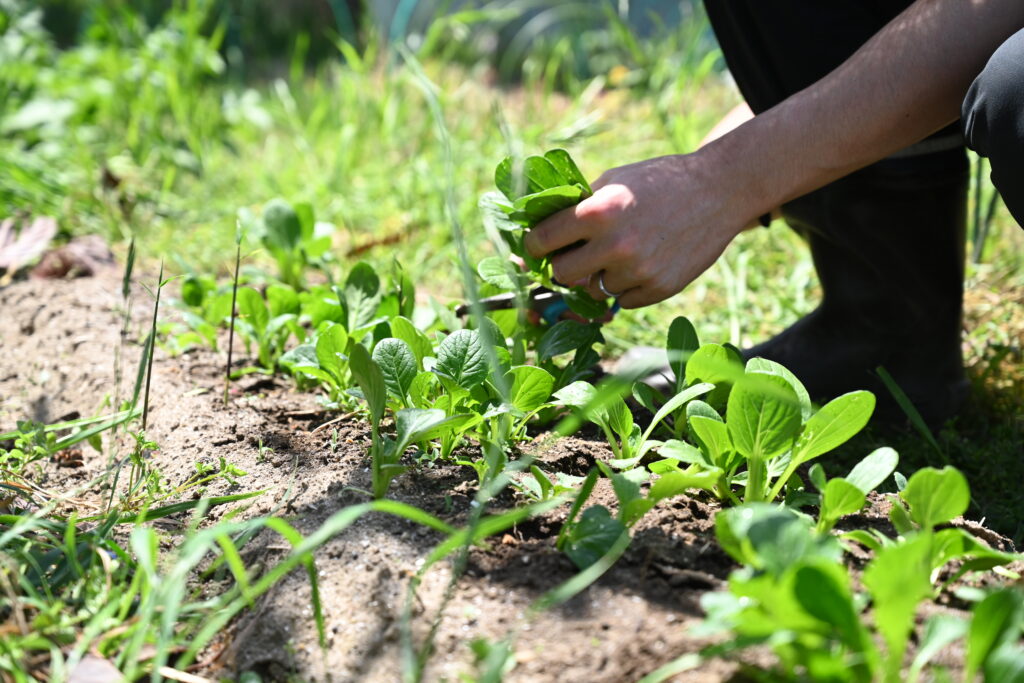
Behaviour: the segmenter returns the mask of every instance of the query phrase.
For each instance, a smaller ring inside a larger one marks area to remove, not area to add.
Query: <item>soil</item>
[[[714,503],[684,496],[660,506],[635,526],[633,542],[623,558],[597,582],[559,608],[531,617],[527,610],[536,598],[576,574],[575,566],[553,545],[567,510],[563,507],[513,528],[472,553],[444,609],[425,681],[455,680],[473,671],[472,639],[496,640],[516,631],[515,664],[506,681],[607,683],[636,680],[686,652],[695,652],[710,642],[689,633],[701,618],[700,597],[721,587],[734,565],[713,540]],[[215,464],[222,458],[247,472],[234,488],[225,482],[210,486],[205,495],[269,489],[256,499],[210,510],[211,522],[233,512],[243,519],[275,513],[308,534],[339,509],[365,501],[371,478],[365,457],[368,433],[365,423],[322,409],[314,395],[295,392],[292,382],[252,374],[234,383],[227,406],[222,401],[224,355],[198,349],[173,357],[159,349],[154,363],[147,435],[159,445],[150,462],[171,484],[186,481],[199,461]],[[400,618],[409,580],[442,538],[438,533],[386,514],[371,513],[328,542],[316,555],[329,642],[326,652],[319,649],[311,613],[309,584],[304,571],[291,573],[226,630],[206,655],[203,675],[232,677],[253,670],[268,680],[399,681]],[[25,280],[0,289],[0,432],[24,417],[49,422],[108,412],[116,396],[129,395],[147,324],[149,298],[139,289],[127,336],[121,340],[121,274],[109,268],[78,280]],[[421,508],[456,525],[466,521],[476,477],[468,467],[420,465],[394,481],[389,497]],[[580,474],[609,453],[602,443],[582,436],[557,440],[539,439],[531,446],[539,459],[562,471]],[[62,492],[86,483],[105,469],[107,458],[86,447],[79,458],[41,464],[34,481],[44,488]],[[453,567],[443,561],[427,574],[414,609],[414,636],[421,641],[442,605]],[[247,566],[270,566],[288,551],[280,538],[264,532],[243,548]],[[741,664],[718,660],[670,679],[677,681],[740,680]],[[855,523],[888,526],[880,497]],[[1008,540],[978,525],[971,525],[989,544],[1009,548]],[[612,491],[599,484],[595,500],[614,508]],[[494,503],[497,512],[519,501],[508,491]],[[118,388],[114,370],[119,348],[126,372]],[[752,652],[750,661],[771,662],[764,653]],[[953,603],[934,607],[946,611],[963,608]],[[161,526],[173,537],[174,522]]]

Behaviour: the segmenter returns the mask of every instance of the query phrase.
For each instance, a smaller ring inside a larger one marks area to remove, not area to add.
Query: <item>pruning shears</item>
[[[527,308],[539,314],[544,321],[553,326],[569,308],[561,293],[540,286],[533,289],[528,293],[526,304]],[[479,304],[483,311],[507,310],[518,307],[520,298],[514,291],[480,299]],[[469,303],[463,303],[455,308],[455,314],[460,317],[465,317],[471,310],[473,306]],[[616,300],[611,309],[612,313],[618,312],[620,306]]]

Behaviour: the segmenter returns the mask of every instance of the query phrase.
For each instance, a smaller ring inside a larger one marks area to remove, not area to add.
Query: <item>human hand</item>
[[[711,265],[734,236],[750,224],[753,214],[743,206],[727,181],[727,173],[708,156],[700,152],[688,155],[665,156],[606,171],[593,185],[594,194],[573,207],[561,211],[534,227],[525,238],[525,246],[535,258],[574,246],[551,257],[555,278],[562,283],[584,287],[597,299],[614,293],[623,308],[636,308],[656,303],[676,294]]]

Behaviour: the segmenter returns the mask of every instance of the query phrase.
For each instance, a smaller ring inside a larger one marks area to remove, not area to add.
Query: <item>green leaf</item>
[[[907,674],[907,680],[917,681],[920,673],[929,662],[944,649],[967,634],[969,623],[961,618],[940,615],[936,615],[929,618],[925,623],[923,634],[912,664]]]
[[[910,516],[913,521],[925,529],[929,529],[958,517],[966,511],[970,502],[969,486],[964,475],[954,468],[947,466],[940,470],[930,467],[923,468],[912,475],[906,487],[899,496],[910,505]]]
[[[396,338],[385,338],[378,343],[372,354],[372,358],[381,369],[387,388],[392,395],[404,402],[408,396],[411,386],[417,375],[417,361],[412,350],[406,342]]]
[[[717,408],[723,407],[734,383],[743,376],[743,368],[741,364],[730,350],[718,344],[708,343],[703,345],[692,354],[686,363],[685,374],[685,384],[690,385],[700,382],[712,383],[717,388],[707,397],[707,402]]]
[[[262,220],[264,229],[263,240],[267,247],[273,251],[288,253],[295,251],[300,246],[302,235],[302,226],[298,215],[289,203],[277,197],[266,204],[262,216]]]
[[[349,338],[345,328],[339,324],[332,324],[322,331],[316,342],[316,355],[319,367],[332,375],[336,383],[340,383],[344,372]]]
[[[670,367],[676,379],[676,391],[681,390],[686,382],[686,371],[687,361],[700,347],[698,335],[693,325],[687,318],[680,316],[673,320],[670,325],[667,338],[666,349]]]
[[[892,504],[890,509],[889,518],[898,534],[903,535],[907,535],[915,531],[916,528],[911,519],[903,502],[898,497],[892,496],[887,497]]]
[[[505,157],[497,166],[495,170],[494,182],[496,186],[508,201],[512,202],[518,197],[520,193],[526,191],[526,183],[524,178],[522,183],[522,187],[516,187],[517,182],[513,175],[513,169],[516,164],[516,160],[511,157]]]
[[[258,338],[263,338],[269,321],[269,313],[259,292],[249,287],[244,287],[239,289],[237,293],[239,314],[253,327]]]
[[[1003,645],[992,652],[984,665],[985,681],[996,681],[1008,683],[1024,683],[1024,646]]]
[[[918,604],[932,594],[930,575],[931,536],[924,533],[897,545],[882,548],[864,570],[862,581],[872,596],[876,627],[887,644],[891,679],[897,681],[908,637],[912,629]]]
[[[527,180],[527,189],[529,194],[535,193],[569,184],[569,180],[561,174],[551,161],[541,156],[528,156],[523,163],[523,172]]]
[[[228,320],[232,313],[232,292],[226,292],[219,295],[214,296],[206,301],[206,305],[203,312],[203,318],[212,324],[218,326]]]
[[[440,425],[444,424],[447,419],[444,411],[435,409],[413,409],[400,409],[395,415],[395,423],[396,433],[394,449],[399,457],[410,444],[423,440]]]
[[[840,567],[818,563],[800,566],[796,571],[793,586],[794,595],[799,604],[807,613],[833,627],[838,631],[844,643],[855,653],[860,653],[870,641],[868,635],[860,622],[858,612],[851,593],[847,573]]]
[[[658,453],[661,457],[670,459],[689,464],[696,464],[705,467],[713,467],[711,460],[699,449],[685,442],[674,439],[670,439],[657,448]]]
[[[808,518],[788,508],[765,503],[749,503],[720,511],[715,517],[715,532],[722,549],[739,562],[766,571],[775,576],[781,576],[789,567],[805,560],[818,559],[835,562],[840,558],[842,550],[834,537],[815,535]]]
[[[868,423],[875,406],[875,397],[869,391],[855,391],[838,397],[827,404],[807,421],[794,449],[794,459],[799,465],[838,447],[860,431]]]
[[[548,160],[564,180],[566,184],[578,184],[582,186],[588,195],[593,193],[586,179],[570,155],[566,150],[558,148],[549,151],[544,154],[544,158]]]
[[[570,320],[562,320],[557,323],[547,330],[537,344],[537,352],[539,360],[543,362],[555,357],[595,343],[600,335],[600,326],[596,324],[586,324]]]
[[[571,183],[547,158],[539,156],[531,156],[521,161],[506,157],[497,167],[495,173],[495,184],[509,200],[513,201],[522,196],[532,194]]]
[[[866,495],[876,488],[895,471],[899,458],[895,450],[887,447],[883,447],[874,451],[858,463],[844,479],[855,486]]]
[[[387,397],[387,390],[384,377],[379,367],[373,360],[369,352],[360,344],[354,344],[350,356],[350,367],[353,378],[362,391],[368,405],[371,421],[374,427],[378,424],[384,413]]]
[[[1008,564],[1020,559],[1020,555],[994,550],[966,531],[958,528],[941,529],[934,534],[931,565],[934,570],[953,560],[965,560],[960,569],[967,571],[986,571],[994,567]]]
[[[700,415],[694,415],[689,421],[691,429],[701,449],[705,454],[710,462],[724,470],[729,455],[733,448],[728,429],[724,422]]]
[[[394,337],[403,341],[410,347],[416,359],[417,369],[422,369],[422,364],[425,357],[433,355],[433,346],[428,337],[422,332],[407,317],[399,316],[391,319],[391,331]]]
[[[663,405],[653,417],[650,424],[643,434],[642,441],[646,441],[658,424],[685,404],[699,396],[706,394],[715,388],[713,385],[704,383],[691,386],[672,397]]]
[[[578,522],[574,524],[566,539],[564,551],[579,569],[586,569],[607,553],[622,534],[628,533],[625,525],[619,520],[613,517],[606,507],[598,505],[591,507],[584,511]]]
[[[525,413],[532,412],[546,403],[550,397],[554,384],[554,377],[546,371],[540,368],[532,366],[518,366],[512,368],[507,375],[510,381],[510,391],[509,400],[516,409]]]
[[[601,319],[609,310],[609,306],[606,300],[601,300],[595,299],[587,292],[581,288],[576,287],[562,293],[563,299],[571,311],[584,318],[590,320]]]
[[[309,317],[311,327],[317,328],[325,321],[347,323],[347,315],[341,307],[338,296],[327,288],[316,288],[311,291],[299,296],[302,303],[302,314]]]
[[[595,410],[595,420],[608,426],[619,438],[620,442],[626,442],[633,431],[634,421],[631,411],[625,402],[621,397],[615,397],[606,405],[602,408]]]
[[[597,391],[594,386],[584,381],[577,381],[562,388],[554,394],[560,405],[569,406],[579,408],[584,408],[597,398]]]
[[[313,238],[315,227],[315,213],[312,205],[308,202],[300,202],[294,205],[295,212],[299,219],[301,230],[302,243]]]
[[[835,478],[827,482],[822,497],[820,516],[828,521],[829,525],[843,516],[857,512],[863,507],[866,501],[865,494],[855,485],[841,478]]]
[[[300,309],[300,304],[299,297],[293,288],[282,284],[271,284],[266,291],[267,301],[269,306],[270,314],[273,317],[289,314],[299,315]]]
[[[416,303],[416,287],[414,281],[395,260],[395,273],[393,277],[397,281],[398,287],[398,293],[399,313],[406,318],[411,318],[414,314]]]
[[[438,346],[436,370],[448,377],[461,387],[468,389],[483,381],[488,376],[488,368],[484,350],[478,331],[463,329],[452,333]]]
[[[690,473],[682,471],[671,472],[663,475],[651,486],[648,497],[656,502],[680,495],[691,489],[712,490],[717,482],[721,470],[713,469]]]
[[[426,407],[431,403],[430,398],[433,395],[434,389],[439,383],[438,376],[431,372],[418,372],[409,390],[410,399],[413,406],[418,407]]]
[[[480,325],[476,328],[480,336],[481,344],[490,344],[497,349],[501,349],[507,351],[507,341],[498,324],[488,317],[484,317],[480,319]]]
[[[587,195],[581,186],[574,185],[568,185],[555,187],[535,193],[527,195],[516,200],[513,205],[513,211],[510,215],[511,219],[531,227],[558,212],[578,204]]]
[[[628,528],[654,506],[654,501],[645,501],[640,488],[649,477],[648,473],[640,468],[623,473],[616,473],[606,464],[598,461],[598,467],[611,481],[619,506],[619,518]]]
[[[381,300],[380,280],[374,268],[365,262],[359,262],[352,269],[347,277],[344,289],[344,297],[348,312],[347,327],[350,332],[357,330],[372,321],[376,316]]]
[[[518,281],[520,274],[514,264],[508,259],[498,256],[484,258],[478,265],[477,272],[484,281],[503,290],[516,290],[519,286]]]
[[[779,376],[760,373],[749,373],[734,386],[729,396],[726,416],[729,435],[736,450],[748,458],[770,459],[789,450],[800,429],[801,419],[801,410],[796,393],[785,379]]]
[[[819,492],[823,492],[827,484],[827,478],[823,467],[818,463],[816,463],[808,469],[808,478],[814,486]]]
[[[494,192],[487,192],[482,195],[478,203],[485,227],[499,232],[520,234],[523,226],[511,220],[508,215],[512,209],[508,199],[500,193]]]
[[[777,362],[762,358],[751,358],[745,366],[746,371],[777,375],[784,378],[794,390],[800,401],[803,421],[807,421],[812,415],[813,407],[809,394],[801,381],[789,370]]]
[[[659,404],[664,401],[664,396],[658,391],[649,385],[643,382],[637,381],[632,385],[632,393],[634,400],[653,415],[658,410]]]
[[[304,367],[310,367],[319,368],[319,362],[317,358],[315,344],[307,343],[298,346],[288,351],[282,355],[279,362],[283,366],[292,369]]]
[[[182,301],[189,306],[197,308],[201,306],[206,295],[206,286],[201,278],[194,276],[189,276],[182,282],[181,289],[181,293]]]

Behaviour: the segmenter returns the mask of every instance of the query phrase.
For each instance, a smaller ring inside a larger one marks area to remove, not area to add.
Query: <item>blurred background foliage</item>
[[[205,36],[213,35],[216,25],[224,25],[221,53],[239,74],[254,70],[259,73],[292,59],[295,49],[311,64],[336,56],[339,38],[357,46],[381,39],[393,43],[404,43],[415,49],[426,47],[467,63],[489,59],[504,79],[513,80],[521,74],[518,68],[526,54],[565,43],[568,54],[564,66],[576,77],[594,76],[630,57],[639,57],[637,46],[628,43],[658,37],[701,14],[696,0],[600,0],[560,2],[556,0],[302,0],[213,0],[201,4],[206,17]],[[100,3],[83,0],[42,0],[43,24],[60,47],[67,48],[87,37],[92,26],[109,24],[112,15],[153,28],[161,23],[175,7],[175,0],[116,0]],[[711,49],[713,38],[705,25],[702,49]],[[630,34],[624,41],[623,28]]]

